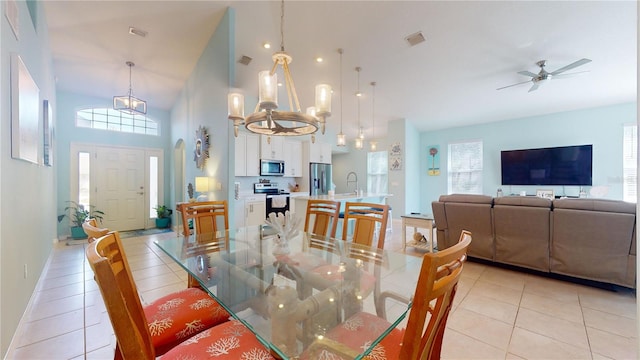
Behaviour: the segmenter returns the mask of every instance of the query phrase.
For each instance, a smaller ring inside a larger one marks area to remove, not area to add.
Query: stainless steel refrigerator
[[[310,163],[310,182],[309,187],[311,196],[320,195],[327,195],[329,190],[331,190],[332,180],[332,164],[316,163]]]

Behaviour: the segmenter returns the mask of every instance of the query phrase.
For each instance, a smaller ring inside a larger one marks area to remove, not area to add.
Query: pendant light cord
[[[358,122],[358,136],[361,131],[362,131],[360,119],[360,100],[361,96],[360,89],[360,73],[361,69],[360,67],[356,67],[357,75],[357,92],[356,94],[358,102],[357,102]]]
[[[371,82],[372,88],[372,138],[375,138],[375,90],[376,82]]]
[[[343,49],[339,47],[338,51],[340,55],[340,134],[344,133],[343,132],[343,82],[342,77],[343,61],[342,63],[343,57]]]

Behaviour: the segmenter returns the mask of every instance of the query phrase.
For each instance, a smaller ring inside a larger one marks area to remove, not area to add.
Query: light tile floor
[[[609,291],[472,262],[468,262],[465,267],[448,324],[442,351],[442,359],[638,359],[638,347],[635,292],[624,288]],[[6,359],[112,359],[115,339],[104,305],[84,255],[85,242],[78,242],[72,245],[57,244],[7,355]],[[155,238],[173,235],[167,233],[124,239],[126,250],[137,285],[144,302],[149,302],[163,295],[186,287],[186,273],[152,244]],[[401,251],[400,221],[394,221],[394,232],[386,247]],[[420,250],[408,249],[407,252],[419,256]]]

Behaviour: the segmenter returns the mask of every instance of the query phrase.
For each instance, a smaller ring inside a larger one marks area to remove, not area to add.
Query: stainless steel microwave
[[[276,160],[266,160],[262,159],[260,167],[260,176],[283,176],[285,172],[284,165],[284,161]]]

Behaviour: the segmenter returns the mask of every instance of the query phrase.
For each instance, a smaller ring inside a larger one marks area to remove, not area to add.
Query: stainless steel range
[[[289,210],[290,204],[290,200],[289,193],[285,191],[279,189],[277,183],[254,183],[254,193],[259,194],[266,194],[266,211],[265,218],[268,218],[268,215],[272,212],[280,213],[284,214],[285,212]]]

